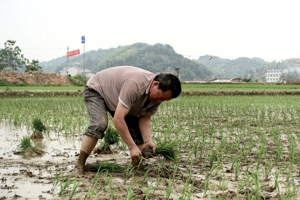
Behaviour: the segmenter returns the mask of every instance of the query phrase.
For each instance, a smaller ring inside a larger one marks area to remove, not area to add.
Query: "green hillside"
[[[260,58],[253,58],[241,57],[236,59],[230,60],[232,59],[223,59],[216,56],[206,55],[198,58],[197,61],[205,66],[212,71],[213,74],[218,78],[235,78],[240,77],[238,78],[248,77],[255,78],[254,76],[254,72],[262,71],[264,71],[260,69],[264,69],[268,64],[269,63]]]
[[[172,46],[165,44],[160,44],[150,45],[143,43],[134,43],[136,44],[125,46],[120,46],[117,48],[112,48],[107,50],[101,49],[94,51],[85,52],[85,62],[86,68],[92,70],[93,73],[111,67],[116,66],[129,65],[139,67],[155,73],[160,72],[173,72],[174,68],[180,68],[180,76],[181,80],[186,81],[208,80],[211,79],[213,74],[202,64],[183,57],[183,56],[175,52]],[[65,56],[46,62],[41,62],[40,64],[43,68],[44,72],[58,72],[66,66],[67,58]],[[81,55],[70,57],[69,62],[69,66],[77,66],[83,69],[84,67],[84,61],[82,53]]]

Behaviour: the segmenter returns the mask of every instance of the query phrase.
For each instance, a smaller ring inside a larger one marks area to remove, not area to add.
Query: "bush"
[[[245,77],[241,80],[244,82],[252,82],[251,78],[247,78]]]
[[[0,86],[25,86],[29,85],[25,83],[12,82],[8,82],[4,79],[0,79]]]
[[[78,86],[82,86],[86,85],[86,84],[88,80],[88,79],[81,76],[80,75],[72,77],[69,75],[68,74],[67,78],[73,85]]]

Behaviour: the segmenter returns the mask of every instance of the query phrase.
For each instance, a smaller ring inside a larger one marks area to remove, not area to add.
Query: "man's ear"
[[[154,81],[152,82],[156,84],[154,85],[159,85],[159,81]]]
[[[153,81],[151,87],[158,86],[159,86],[159,81]]]

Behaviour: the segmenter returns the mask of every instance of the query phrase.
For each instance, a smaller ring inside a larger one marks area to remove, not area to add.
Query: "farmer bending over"
[[[106,69],[99,72],[89,79],[83,91],[83,95],[90,119],[90,125],[87,129],[81,145],[79,157],[76,165],[76,169],[79,173],[83,173],[86,160],[95,146],[98,140],[103,138],[108,125],[108,119],[107,112],[109,112],[113,118],[113,122],[118,132],[130,151],[131,158],[134,165],[138,164],[142,156],[141,152],[143,148],[147,148],[152,149],[155,153],[155,144],[153,143],[150,131],[151,121],[151,116],[155,114],[161,102],[170,100],[177,97],[181,92],[181,84],[178,78],[171,74],[154,74],[148,71],[138,68],[130,66],[120,66]]]

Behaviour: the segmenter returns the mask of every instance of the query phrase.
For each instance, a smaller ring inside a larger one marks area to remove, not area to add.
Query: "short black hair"
[[[181,92],[181,83],[178,77],[172,74],[166,73],[159,73],[154,79],[154,81],[158,81],[159,82],[159,86],[158,88],[164,92],[168,90],[171,90],[172,94],[172,98],[176,98]]]

